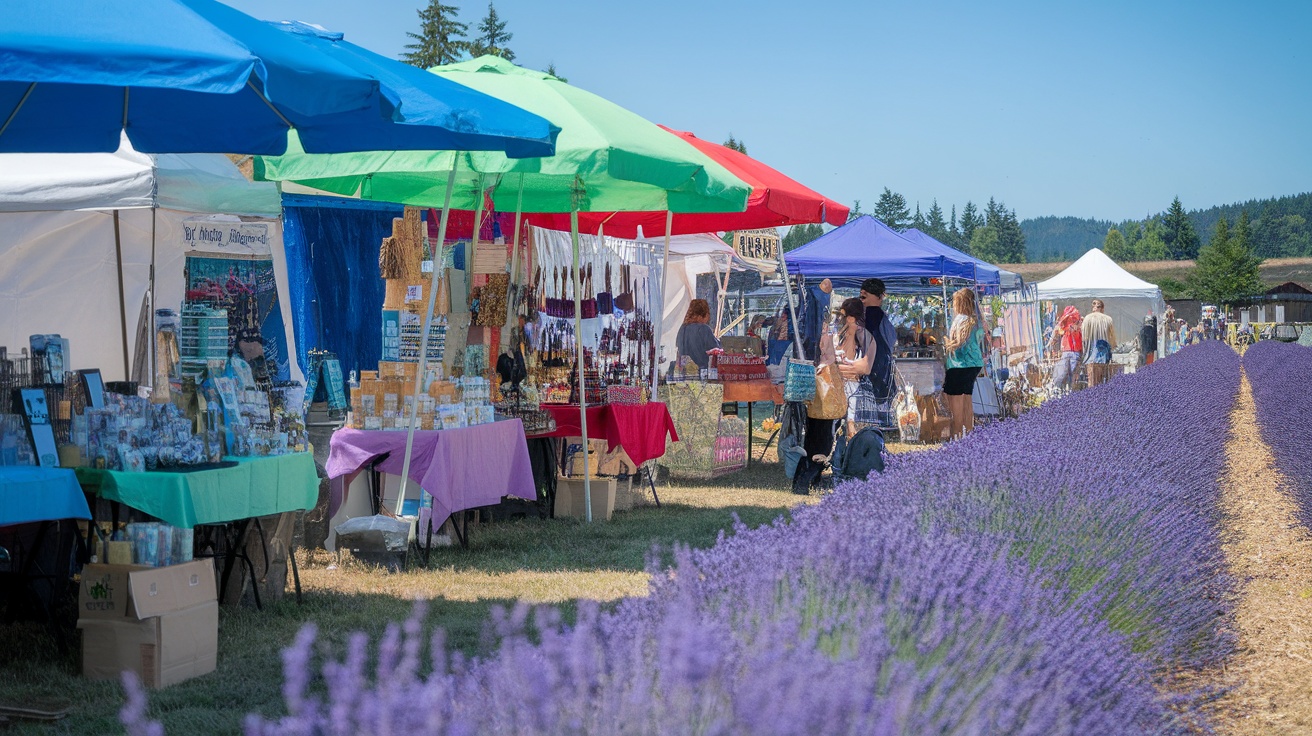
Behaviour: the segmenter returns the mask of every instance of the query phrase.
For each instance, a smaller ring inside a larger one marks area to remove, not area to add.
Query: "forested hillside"
[[[1093,219],[1051,216],[1022,220],[1020,226],[1024,233],[1028,259],[1032,261],[1062,261],[1077,258],[1091,248],[1104,246],[1109,230],[1117,229],[1133,247],[1137,242],[1139,254],[1130,260],[1156,260],[1160,258],[1193,258],[1197,253],[1197,248],[1209,242],[1221,216],[1233,225],[1245,210],[1249,215],[1252,246],[1256,255],[1266,258],[1312,257],[1312,192],[1294,195],[1216,206],[1206,209],[1187,211],[1176,201],[1166,211],[1142,220],[1128,220],[1118,223]]]

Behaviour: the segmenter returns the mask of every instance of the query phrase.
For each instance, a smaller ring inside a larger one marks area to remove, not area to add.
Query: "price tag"
[[[421,273],[432,273],[434,270],[434,261],[430,260],[426,260],[421,262]]]
[[[422,301],[422,285],[407,285],[406,301]]]

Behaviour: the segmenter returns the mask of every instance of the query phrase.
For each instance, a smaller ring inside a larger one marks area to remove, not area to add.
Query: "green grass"
[[[305,622],[318,624],[321,642],[340,645],[355,630],[377,637],[389,623],[408,617],[415,598],[429,599],[425,625],[447,629],[449,647],[472,655],[485,651],[484,627],[493,606],[524,601],[557,605],[569,621],[580,599],[609,601],[646,592],[645,560],[655,546],[668,550],[674,543],[707,548],[736,513],[750,528],[771,522],[803,499],[788,493],[782,471],[776,463],[754,464],[749,470],[712,481],[660,484],[662,508],[644,507],[617,514],[611,522],[588,524],[575,520],[526,520],[473,526],[469,549],[445,548],[435,551],[426,568],[392,574],[348,560],[336,565],[327,553],[300,554],[305,595],[301,606],[290,596],[261,610],[221,607],[217,671],[150,694],[151,716],[162,721],[169,733],[238,734],[243,714],[254,711],[273,717],[283,713],[281,653]],[[120,732],[116,715],[124,700],[118,682],[90,682],[80,677],[77,633],[73,635],[74,651],[62,657],[44,627],[18,623],[0,627],[0,702],[19,703],[55,697],[72,704],[71,716],[52,725],[15,723],[8,734],[96,734]]]

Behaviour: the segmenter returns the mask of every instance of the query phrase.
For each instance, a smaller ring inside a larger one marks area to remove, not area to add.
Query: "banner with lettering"
[[[181,223],[181,246],[189,253],[207,253],[254,257],[271,257],[271,224],[267,222],[246,222],[210,217],[206,218],[190,218]]]
[[[289,352],[275,278],[271,242],[275,229],[267,222],[244,222],[220,217],[192,218],[182,222],[181,245],[187,253],[185,269],[186,301],[226,309],[228,313],[230,350],[241,353],[257,370],[263,367],[274,381],[290,380]]]

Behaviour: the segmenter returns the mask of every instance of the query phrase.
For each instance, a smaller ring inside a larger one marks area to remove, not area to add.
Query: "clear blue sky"
[[[832,198],[870,208],[886,185],[927,210],[933,197],[944,207],[997,197],[1021,216],[1064,215],[1119,220],[1164,211],[1177,194],[1188,209],[1312,190],[1312,2],[1171,2],[1104,0],[1097,2],[778,2],[543,0],[496,0],[519,64],[542,69],[551,61],[568,80],[658,122],[721,142],[731,133],[746,143],[750,154]],[[389,56],[400,55],[425,0],[223,0],[259,18],[304,20],[346,33],[348,40]],[[486,3],[453,1],[472,30],[486,11]]]

